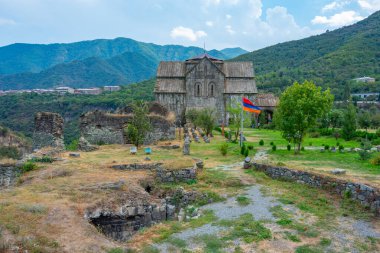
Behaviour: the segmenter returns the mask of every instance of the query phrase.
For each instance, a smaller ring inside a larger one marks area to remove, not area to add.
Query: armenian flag
[[[243,97],[243,110],[249,112],[259,114],[261,113],[261,108],[257,106],[256,106],[248,99]]]

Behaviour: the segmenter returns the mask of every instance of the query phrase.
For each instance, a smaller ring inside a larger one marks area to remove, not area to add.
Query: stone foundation
[[[274,179],[279,179],[291,181],[297,181],[295,182],[306,184],[310,186],[315,187],[326,189],[334,193],[338,194],[342,196],[346,196],[358,201],[362,206],[370,208],[374,212],[378,215],[380,215],[380,189],[362,184],[334,178],[310,172],[300,171],[282,167],[278,167],[269,165],[253,163],[253,167],[260,171],[263,171],[265,174]]]
[[[11,186],[15,184],[17,179],[20,172],[20,171],[15,165],[5,164],[0,164],[0,189],[3,188],[5,188]]]

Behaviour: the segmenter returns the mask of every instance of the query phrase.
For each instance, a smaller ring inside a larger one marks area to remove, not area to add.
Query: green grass
[[[323,250],[317,247],[309,245],[302,245],[304,246],[300,246],[296,248],[295,253],[322,253],[323,251]]]
[[[226,245],[226,243],[217,236],[215,235],[211,235],[207,234],[205,235],[199,236],[193,239],[197,240],[196,241],[204,243],[205,245],[203,252],[208,253],[216,253],[223,252],[222,250]]]
[[[262,222],[254,220],[253,214],[243,214],[238,218],[234,220],[222,220],[218,222],[218,225],[228,227],[230,228],[230,231],[224,236],[223,240],[229,241],[236,239],[242,239],[245,243],[249,243],[256,242],[272,238],[271,231],[264,226]]]
[[[250,204],[251,203],[251,199],[245,196],[238,196],[237,195],[236,200],[240,206],[246,206]]]
[[[290,231],[285,231],[284,234],[285,239],[295,242],[301,242],[301,239],[295,234],[288,232]]]

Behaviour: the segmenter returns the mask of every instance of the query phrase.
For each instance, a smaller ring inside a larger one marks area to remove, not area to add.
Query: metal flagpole
[[[243,145],[243,115],[244,117],[243,110],[243,98],[242,96],[241,103],[242,103],[241,108],[241,121],[240,136],[240,147],[244,146]]]

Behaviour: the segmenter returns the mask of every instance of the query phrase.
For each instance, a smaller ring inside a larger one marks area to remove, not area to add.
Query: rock
[[[202,160],[196,160],[196,167],[199,169],[203,169],[204,168],[204,164]]]
[[[76,158],[80,157],[80,154],[78,153],[70,153],[69,156],[71,157],[75,157]]]
[[[378,146],[376,146],[378,152],[380,152],[380,145]]]
[[[89,152],[94,151],[98,149],[99,148],[95,146],[90,144],[84,137],[80,137],[78,144],[78,149],[85,152]]]
[[[151,161],[151,158],[149,157],[145,157],[145,161]]]
[[[251,166],[251,158],[250,157],[246,157],[244,161],[243,168],[245,169],[249,169]]]
[[[330,172],[330,173],[335,175],[339,175],[346,174],[346,170],[337,168],[335,169]]]

